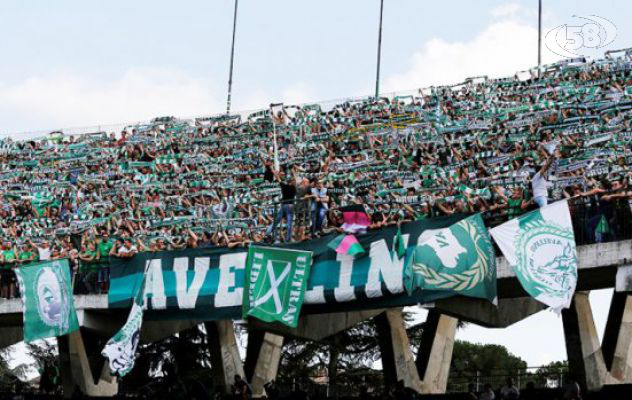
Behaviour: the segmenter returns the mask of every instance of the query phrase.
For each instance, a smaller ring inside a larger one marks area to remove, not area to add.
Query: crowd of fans
[[[237,115],[181,120],[171,117],[157,118],[147,124],[130,126],[117,133],[99,132],[72,137],[56,131],[42,138],[20,141],[5,138],[0,143],[0,297],[16,296],[15,277],[11,270],[32,261],[69,258],[78,290],[107,291],[110,257],[131,257],[138,252],[211,246],[238,247],[254,242],[301,241],[344,228],[340,207],[359,203],[370,217],[370,229],[442,215],[482,212],[488,224],[497,224],[555,199],[570,198],[576,226],[593,242],[621,235],[623,218],[630,214],[631,176],[632,57],[624,55],[595,61],[567,60],[503,79],[471,78],[460,84],[422,89],[416,95],[342,102],[326,110],[315,104],[299,106],[276,105],[246,117]]]

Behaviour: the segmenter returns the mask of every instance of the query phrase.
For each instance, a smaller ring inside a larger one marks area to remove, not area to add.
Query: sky
[[[65,127],[70,132],[109,129],[163,115],[191,117],[225,112],[234,1],[181,0],[89,1],[3,0],[0,4],[0,120],[0,134],[18,139]],[[374,93],[379,0],[329,0],[309,1],[275,0],[240,0],[239,5],[235,52],[233,111],[260,109],[275,101],[291,104],[342,99]],[[405,92],[433,85],[457,83],[470,76],[505,76],[537,65],[537,0],[426,1],[412,0],[385,0],[382,44],[381,93]],[[533,366],[566,358],[560,319],[550,312],[542,312],[505,330],[488,330],[469,325],[457,333],[458,339],[501,344]],[[632,28],[623,18],[632,14],[632,3],[620,1],[543,1],[543,33],[563,24],[580,25],[587,22],[573,15],[596,15],[610,20],[617,28],[616,40],[602,49],[581,48],[580,53],[598,58],[606,50],[632,47]],[[603,332],[611,291],[602,291],[591,294],[598,330]],[[543,47],[543,62],[548,63],[562,58]]]

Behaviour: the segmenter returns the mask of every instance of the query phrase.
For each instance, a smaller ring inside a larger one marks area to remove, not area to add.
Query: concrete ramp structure
[[[230,320],[208,321],[188,319],[144,322],[140,342],[154,342],[204,322],[208,336],[216,382],[228,390],[236,373],[247,378],[257,395],[265,394],[264,384],[276,377],[283,349],[284,338],[292,336],[318,341],[372,318],[376,323],[386,385],[402,380],[406,385],[421,393],[445,393],[458,320],[491,328],[502,329],[543,310],[544,306],[526,295],[506,261],[498,258],[498,307],[477,299],[456,297],[421,306],[429,310],[420,343],[410,343],[401,307],[302,315],[297,328],[292,329],[279,325],[253,321],[246,322],[248,337],[245,360],[241,359],[236,339],[235,322]],[[632,292],[614,292],[603,341],[599,342],[589,301],[589,291],[614,287],[617,270],[632,263],[632,240],[578,246],[579,274],[578,287],[571,307],[561,313],[570,371],[587,390],[598,390],[606,384],[632,384]],[[81,329],[59,339],[59,360],[65,395],[70,397],[76,389],[90,396],[113,396],[118,392],[117,378],[110,376],[107,364],[100,354],[104,344],[125,322],[128,309],[109,309],[106,295],[76,295],[75,302]],[[0,347],[4,348],[22,340],[22,305],[19,299],[0,299]],[[411,350],[418,346],[417,356]]]

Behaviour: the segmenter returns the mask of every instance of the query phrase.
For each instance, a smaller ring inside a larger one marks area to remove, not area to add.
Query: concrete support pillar
[[[604,335],[602,347],[606,366],[609,369],[611,377],[621,383],[632,383],[632,295],[625,293],[614,292]]]
[[[264,385],[270,381],[276,379],[281,358],[284,337],[272,333],[261,331],[253,330],[249,332],[246,364],[247,368],[247,377],[251,385],[254,397],[259,397],[265,394]]]
[[[235,335],[234,326],[232,320],[224,320],[220,321],[213,321],[204,323],[207,332],[212,368],[214,372],[215,384],[222,387],[225,393],[229,393],[234,380],[235,375],[245,376],[243,367]]]
[[[411,388],[418,392],[422,393],[422,384],[417,371],[406,328],[402,313],[402,309],[390,309],[375,317],[378,332],[378,336],[382,358],[382,366],[385,376],[385,382],[392,385],[396,381],[403,380],[406,387]]]
[[[595,390],[600,390],[603,386],[611,381],[600,345],[589,299],[589,292],[577,292],[569,309],[562,310],[562,317],[570,372],[582,387],[590,391]]]
[[[96,338],[91,338],[89,332],[79,330],[58,338],[60,371],[63,386],[64,398],[71,398],[77,389],[87,396],[94,397],[111,397],[116,395],[118,391],[118,383],[115,377],[110,376],[107,360],[100,355],[101,347],[92,343],[86,346],[87,342],[94,342]]]
[[[425,323],[416,361],[416,365],[418,373],[422,380],[422,393],[429,394],[438,394],[445,393],[446,390],[453,350],[458,319],[430,310]]]
[[[253,329],[249,324],[248,333],[248,338],[246,352],[246,358],[244,364],[245,379],[249,382],[253,381],[252,380],[259,355],[266,331],[258,329]]]

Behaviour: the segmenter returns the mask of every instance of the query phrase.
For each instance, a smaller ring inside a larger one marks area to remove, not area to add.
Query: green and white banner
[[[106,358],[109,360],[109,366],[111,374],[115,376],[123,377],[132,370],[135,362],[137,348],[139,343],[143,317],[143,311],[145,300],[145,280],[143,279],[141,283],[136,289],[136,295],[131,309],[128,318],[123,326],[106,344],[101,353]]]
[[[74,305],[70,280],[69,265],[67,260],[57,260],[31,264],[15,269],[20,289],[23,305],[24,333],[24,341],[31,342],[39,339],[62,336],[79,329],[78,322]]]
[[[416,248],[424,231],[446,228],[463,219],[464,215],[453,215],[403,224],[399,235],[395,226],[356,235],[357,239],[366,252],[359,255],[340,254],[328,247],[335,235],[329,235],[310,241],[277,246],[285,250],[308,251],[312,253],[312,264],[309,270],[301,314],[336,312],[413,305],[461,294],[492,300],[496,295],[491,286],[479,286],[481,290],[457,291],[446,289],[426,289],[407,294],[404,279],[404,267]],[[131,259],[111,258],[111,283],[109,291],[109,308],[130,308],[136,294],[134,290],[142,281],[146,268],[145,320],[181,319],[185,317],[203,320],[242,319],[242,309],[247,277],[246,271],[248,252],[243,249],[233,249],[211,247],[174,251],[140,253]],[[495,274],[494,267],[490,265],[490,274]]]
[[[250,246],[248,254],[246,269],[246,278],[244,282],[243,311],[243,318],[251,316],[267,322],[280,322],[291,327],[296,327],[304,297],[312,259],[312,252],[279,248],[255,246]]]
[[[576,252],[576,246],[568,203],[564,200],[533,211],[490,230],[491,234],[515,272],[525,291],[537,300],[547,305],[557,312],[569,307],[575,291],[578,273],[578,264]]]
[[[492,242],[480,214],[476,214],[446,228],[435,230],[427,230],[422,233],[413,254],[410,258],[405,270],[405,279],[408,292],[411,293],[415,290],[430,290],[447,291],[462,295],[486,298],[492,302],[496,303],[496,258]]]

